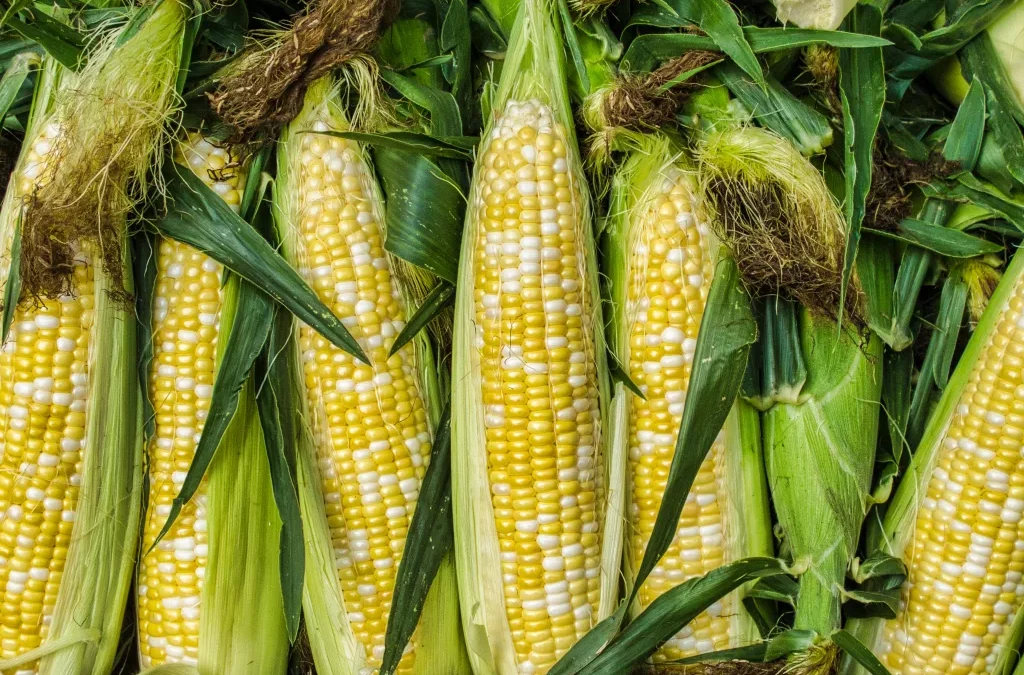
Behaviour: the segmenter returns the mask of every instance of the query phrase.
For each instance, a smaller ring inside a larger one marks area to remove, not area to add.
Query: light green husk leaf
[[[1001,315],[1007,308],[1011,298],[1021,292],[1022,274],[1024,270],[1024,251],[1018,250],[994,292],[937,405],[932,413],[910,465],[899,484],[885,516],[880,547],[883,552],[900,558],[913,536],[919,504],[927,489],[939,460],[940,449],[961,400],[962,395],[980,358],[986,349],[991,348],[990,342]],[[884,619],[872,618],[850,620],[845,628],[865,644],[876,650],[880,643]],[[1016,646],[1013,641],[1020,639],[1020,621],[1024,613],[1018,612],[1013,629],[1004,631],[1000,641],[1004,648],[991,673],[1006,673],[1013,664],[1006,661],[1014,657]],[[866,675],[865,671],[855,663],[844,662],[843,675]]]
[[[357,641],[345,609],[328,526],[317,459],[319,446],[308,423],[308,407],[296,332],[287,354],[280,356],[292,360],[291,398],[297,403],[297,438],[289,440],[298,444],[298,482],[306,545],[306,563],[303,604],[307,633],[319,675],[360,675],[367,666],[366,648]],[[294,265],[298,264],[295,245],[300,215],[298,182],[301,162],[300,135],[311,129],[314,121],[328,118],[333,129],[349,130],[350,123],[339,98],[338,87],[329,76],[309,86],[302,109],[282,133],[278,147],[277,181],[274,186],[275,221],[284,256]],[[450,557],[441,565],[425,603],[418,627],[410,642],[416,654],[414,672],[418,675],[461,675],[468,672],[458,628],[459,621],[453,562]],[[420,384],[432,431],[436,426],[441,408],[441,395],[430,343],[426,333],[420,333],[413,341]],[[376,181],[367,181],[372,194],[377,223],[385,223],[381,193]],[[407,317],[411,314],[408,289],[402,288]],[[397,259],[388,257],[394,272]],[[366,175],[373,175],[368,165]]]
[[[518,668],[503,598],[497,533],[488,482],[479,352],[473,347],[474,247],[479,227],[473,206],[481,188],[481,166],[477,165],[469,199],[470,206],[463,235],[456,303],[453,362],[452,481],[456,555],[464,631],[474,672],[478,675],[517,675]],[[577,147],[567,85],[567,78],[557,0],[523,0],[513,28],[498,87],[493,96],[480,152],[485,152],[494,125],[510,103],[535,100],[550,108],[556,122],[565,130],[571,179],[582,200],[579,214],[585,293],[590,293],[592,312],[590,320],[600,383],[601,420],[608,420],[607,372],[591,207]],[[623,485],[626,459],[603,451],[606,502],[603,509],[602,538],[601,600],[596,619],[608,617],[616,606],[624,518]],[[606,436],[598,441],[602,448],[608,446]]]
[[[236,411],[227,428],[207,472],[207,519],[210,524],[209,555],[201,603],[199,645],[199,671],[201,675],[280,675],[287,669],[289,648],[278,563],[281,521],[276,509],[264,436],[256,403],[255,384],[251,374],[241,390]],[[239,298],[240,279],[232,274],[224,286],[220,336],[217,342],[218,367],[228,341]]]
[[[123,208],[97,212],[83,211],[84,221],[93,232],[113,232],[113,239],[94,263],[95,320],[89,367],[91,393],[86,411],[86,447],[76,522],[49,634],[38,651],[40,675],[84,674],[108,675],[116,655],[137,545],[143,480],[143,435],[141,391],[135,374],[136,323],[128,305],[119,298],[133,290],[125,231],[127,211],[143,191],[128,189],[127,181],[137,185],[151,166],[171,104],[187,13],[177,0],[164,0],[130,38],[116,32],[104,39],[80,74],[62,73],[48,57],[39,78],[25,149],[51,124],[61,129],[54,149],[49,186],[75,186],[75,195],[112,189]],[[0,240],[8,251],[17,223],[26,222],[25,196],[16,188],[8,190],[0,217]],[[104,158],[96,143],[115,118],[133,133]],[[83,167],[105,167],[114,157],[122,164],[121,183],[105,184],[106,176],[82,171]],[[14,187],[25,166],[24,151],[11,181]],[[50,273],[45,262],[35,260],[35,268]],[[108,107],[113,100],[120,106],[114,115]],[[0,663],[0,670],[17,667],[12,663]],[[88,162],[81,157],[90,151],[94,156]],[[37,192],[35,205],[46,195]],[[15,275],[5,274],[5,284]]]
[[[800,321],[800,340],[809,373],[798,404],[777,402],[763,417],[765,459],[768,478],[784,540],[795,564],[807,564],[807,570],[800,576],[794,628],[813,630],[825,638],[841,626],[839,591],[843,586],[846,573],[854,555],[861,527],[869,506],[882,384],[882,342],[873,334],[866,338],[848,328],[839,329],[833,321],[811,316],[805,309]],[[812,652],[799,655],[793,665],[802,672],[819,673],[835,658],[834,654]]]
[[[627,313],[628,284],[634,273],[630,265],[630,255],[640,241],[647,213],[654,198],[676,170],[681,172],[696,187],[696,176],[676,144],[662,133],[636,134],[629,135],[632,148],[613,178],[604,252],[609,282],[609,339],[613,356],[624,368],[630,361],[629,335],[636,318]],[[771,557],[773,551],[770,508],[762,454],[760,421],[757,411],[738,398],[724,428],[725,452],[722,456],[723,481],[730,497],[724,504],[727,536],[725,563],[753,556]],[[609,452],[616,457],[628,457],[630,407],[636,395],[618,383],[613,400]],[[756,625],[744,608],[737,602],[738,610],[732,617],[730,646],[752,644],[760,638]],[[638,553],[626,553],[624,561],[627,589],[637,574],[630,563]],[[704,249],[714,252],[723,250],[714,234],[709,232],[710,239]],[[631,609],[634,616],[642,609],[637,601]],[[625,503],[630,503],[628,473]]]

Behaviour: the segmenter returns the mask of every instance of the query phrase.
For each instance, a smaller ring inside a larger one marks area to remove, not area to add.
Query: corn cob
[[[606,252],[612,292],[614,354],[626,364],[631,380],[644,392],[645,398],[633,395],[622,386],[615,396],[629,397],[627,429],[612,434],[629,456],[630,509],[626,565],[628,580],[640,566],[661,505],[676,445],[701,320],[714,271],[713,259],[719,245],[698,208],[693,172],[686,171],[668,139],[659,135],[630,134],[631,155],[615,175]],[[683,507],[675,539],[639,591],[639,609],[644,609],[663,593],[685,581],[745,555],[771,555],[771,537],[757,413],[741,402],[703,463]],[[653,655],[655,663],[748,644],[758,639],[756,628],[740,606],[738,594],[732,594],[714,604]]]
[[[160,670],[171,664],[195,673],[280,675],[286,670],[288,650],[278,566],[280,519],[276,513],[268,457],[251,374],[243,374],[237,409],[225,429],[201,485],[159,540],[194,458],[214,396],[216,378],[237,376],[221,371],[231,329],[239,330],[235,317],[241,310],[241,281],[204,254],[176,241],[162,240],[157,251],[154,296],[153,361],[151,365],[150,393],[155,413],[155,434],[150,440],[149,505],[143,540],[144,556],[138,579],[139,639],[142,665]],[[233,154],[194,133],[178,146],[176,160],[193,172],[234,210],[238,209],[244,188],[243,164]]]
[[[917,673],[999,673],[1012,666],[1016,645],[1012,643],[1024,593],[1024,526],[1020,515],[1024,508],[1024,465],[1021,436],[1022,402],[1019,337],[1024,316],[1024,290],[1020,281],[1024,257],[1017,255],[996,291],[932,417],[908,471],[898,489],[883,524],[888,552],[902,557],[909,570],[896,619],[855,622],[851,629],[875,648],[875,652],[894,675]]]
[[[405,301],[383,244],[382,201],[362,149],[355,142],[326,134],[350,128],[330,79],[322,79],[308,90],[304,108],[282,138],[275,198],[284,253],[360,343],[371,363],[359,363],[303,324],[298,330],[304,385],[303,404],[315,446],[317,476],[306,476],[304,492],[322,492],[322,508],[334,579],[307,579],[306,613],[315,617],[311,640],[318,668],[329,673],[368,673],[380,665],[397,572],[415,505],[431,453],[433,413],[427,408],[436,398],[429,353],[416,340],[389,357],[389,350],[406,323]],[[429,635],[442,633],[457,622],[454,594],[450,588],[445,602],[429,603],[397,673],[438,673],[459,657],[458,644],[432,644]],[[314,605],[337,602],[322,595],[339,595],[344,618],[339,630],[334,616],[322,625],[315,618],[328,613],[311,610]],[[324,553],[314,546],[310,556],[315,560]]]
[[[470,196],[458,287],[454,354],[453,497],[463,618],[475,671],[483,673],[544,673],[613,606],[620,529],[602,541],[602,519],[622,519],[620,508],[606,509],[608,475],[601,437],[604,353],[588,200],[573,136],[551,2],[530,0],[522,4],[494,106],[495,118],[485,135]]]
[[[0,671],[7,673],[109,673],[120,636],[120,626],[132,568],[141,489],[141,426],[138,384],[132,372],[135,355],[135,324],[118,294],[132,291],[130,278],[117,279],[101,264],[96,241],[86,238],[73,243],[73,261],[61,293],[40,293],[33,303],[24,300],[14,307],[11,328],[0,354],[0,419],[2,492],[0,514]],[[27,209],[40,205],[47,186],[70,181],[65,153],[80,146],[96,124],[94,100],[115,100],[121,111],[115,122],[136,135],[120,150],[124,166],[147,167],[167,109],[176,73],[186,12],[176,0],[161,2],[123,45],[110,36],[79,74],[64,74],[57,90],[57,68],[50,62],[40,76],[26,141],[0,214],[5,286],[19,270],[10,269],[13,243],[25,233]],[[123,215],[115,222],[96,225],[123,232]],[[106,258],[124,261],[123,247]],[[125,73],[127,62],[143,70]],[[158,114],[141,120],[139,110]],[[100,177],[80,176],[87,184]],[[123,193],[127,186],[107,186]]]
[[[166,520],[192,460],[210,404],[215,373],[215,356],[221,309],[221,264],[181,242],[162,238],[157,255],[157,280],[154,299],[153,360],[150,376],[150,397],[155,410],[155,433],[149,444],[149,499],[142,549],[147,552],[140,567],[138,582],[138,612],[141,664],[144,668],[174,662],[198,666],[200,601],[209,553],[206,508],[206,483],[183,509],[165,538],[150,552]],[[236,211],[240,202],[245,178],[235,157],[195,135],[179,146],[178,162],[189,167]]]

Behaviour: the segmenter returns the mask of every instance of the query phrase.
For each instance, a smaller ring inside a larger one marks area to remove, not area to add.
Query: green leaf
[[[896,343],[893,327],[894,314],[893,299],[895,279],[895,264],[892,244],[868,231],[862,239],[856,261],[859,283],[866,299],[867,318],[869,326],[887,345],[892,346]]]
[[[674,665],[682,665],[708,663],[716,663],[730,661],[745,661],[755,663],[763,662],[767,651],[767,642],[759,642],[746,646],[724,649],[696,655],[671,662]]]
[[[133,234],[131,239],[133,272],[133,281],[135,288],[135,300],[137,327],[138,361],[137,365],[143,410],[144,435],[147,443],[155,432],[155,412],[149,393],[148,382],[153,355],[153,300],[156,287],[158,242],[154,234],[148,230],[143,229]]]
[[[943,147],[943,155],[946,160],[958,163],[966,171],[973,171],[981,151],[984,134],[986,114],[985,92],[980,80],[975,78],[970,85],[967,95],[958,110]]]
[[[435,138],[425,134],[403,131],[375,133],[323,131],[325,132],[310,132],[353,140],[366,145],[381,148],[388,148],[430,156],[467,160],[471,160],[478,139],[473,137]]]
[[[784,603],[792,606],[796,604],[799,588],[797,581],[788,575],[781,575],[761,579],[747,591],[746,597],[750,597]]]
[[[566,652],[552,668],[547,675],[578,675],[584,668],[597,659],[616,634],[621,623],[625,619],[627,605],[621,602],[616,611],[592,628]]]
[[[471,87],[471,35],[467,0],[451,0],[443,21],[440,34],[440,49],[451,54],[452,60],[441,69],[451,87],[451,91],[464,117],[464,128],[466,119],[471,113],[470,107]]]
[[[843,591],[844,602],[851,602],[855,604],[845,606],[846,615],[860,618],[871,617],[889,619],[895,619],[898,615],[901,594],[899,589],[887,591],[868,591],[854,589]]]
[[[757,331],[748,296],[742,286],[735,260],[725,255],[717,265],[697,340],[692,372],[676,445],[660,509],[626,605],[630,606],[648,575],[674,539],[683,505],[703,461],[724,424],[742,383],[750,347],[756,341]]]
[[[818,44],[825,44],[841,48],[869,48],[889,45],[889,41],[878,37],[854,34],[840,31],[784,28],[761,28],[748,26],[743,28],[743,34],[755,54],[780,51]],[[712,38],[688,33],[657,33],[638,36],[631,42],[622,59],[623,69],[636,72],[653,70],[661,62],[677,57],[691,50],[722,51]]]
[[[729,56],[735,64],[745,72],[759,85],[764,85],[764,75],[762,69],[731,5],[724,0],[672,0],[680,14],[692,21],[708,34],[718,48]]]
[[[400,94],[419,107],[427,111],[430,117],[430,134],[436,137],[457,136],[462,135],[462,124],[458,104],[451,93],[426,85],[410,77],[394,71],[381,69],[380,74],[382,79],[394,88]]]
[[[455,300],[455,286],[446,281],[442,280],[428,293],[395,340],[389,353],[389,357],[396,353],[409,342],[434,318],[447,307],[451,306]]]
[[[832,143],[832,129],[826,117],[797,98],[785,87],[769,74],[760,85],[749,78],[734,64],[727,61],[716,68],[715,73],[736,97],[753,115],[759,123],[791,141],[796,148],[805,156],[823,153],[825,147]]]
[[[430,462],[423,480],[405,544],[402,560],[397,572],[392,606],[403,609],[391,613],[385,633],[385,650],[380,671],[381,675],[392,675],[397,667],[407,644],[416,627],[432,582],[444,557],[453,545],[454,537],[451,509],[450,420],[450,409],[447,405],[442,413],[432,450]]]
[[[970,234],[921,220],[909,218],[900,222],[895,231],[879,230],[871,229],[870,231],[879,236],[915,245],[943,256],[955,258],[966,258],[993,253],[998,253],[1004,249],[1001,245]]]
[[[561,21],[561,31],[570,59],[583,94],[586,95],[590,93],[590,81],[587,68],[569,9],[567,0],[556,0]]]
[[[812,647],[818,638],[818,634],[812,630],[790,629],[779,634],[770,640],[765,655],[765,661],[773,661],[798,652],[803,652]]]
[[[37,9],[31,11],[32,18],[27,22],[20,17],[8,16],[5,24],[17,34],[34,42],[40,46],[62,66],[76,72],[81,65],[82,54],[87,41],[83,35],[71,27]]]
[[[880,551],[874,553],[857,565],[854,577],[858,584],[870,581],[885,580],[884,588],[900,588],[907,577],[907,565],[899,558]]]
[[[661,645],[714,603],[746,582],[763,577],[786,573],[783,564],[774,558],[755,558],[742,559],[719,567],[702,576],[691,579],[671,589],[656,599],[633,621],[602,650],[598,656],[578,671],[578,675],[621,675],[643,661]]]
[[[305,554],[303,528],[298,496],[295,451],[294,444],[286,443],[280,417],[276,388],[285,386],[284,371],[286,359],[280,358],[275,371],[274,361],[281,352],[274,347],[283,347],[292,331],[292,320],[290,315],[269,306],[269,299],[263,298],[269,307],[260,309],[275,314],[271,329],[273,337],[256,364],[257,388],[257,405],[266,448],[275,503],[282,522],[279,546],[279,569],[285,619],[290,643],[295,643],[301,622],[303,584],[305,565]]]
[[[895,351],[887,348],[884,358],[882,398],[883,410],[886,416],[893,460],[899,466],[904,452],[907,447],[906,434],[910,414],[913,361],[913,350]]]
[[[931,375],[939,389],[944,389],[948,381],[958,337],[963,320],[968,294],[968,287],[963,277],[961,266],[955,266],[948,274],[941,294],[939,312],[936,322],[934,340],[938,339],[937,355]]]
[[[646,400],[646,397],[638,386],[630,377],[626,370],[622,368],[612,355],[609,355],[608,363],[609,375],[613,382],[620,382],[631,392],[643,400]]]
[[[842,315],[848,287],[858,252],[868,193],[871,187],[875,139],[885,103],[885,78],[881,48],[866,49],[841,49],[839,53],[839,88],[843,106],[845,190],[844,210],[847,222],[846,242],[839,314]],[[879,8],[861,3],[846,18],[844,24],[852,32],[875,36],[880,34],[882,18]]]
[[[2,313],[2,323],[0,323],[0,345],[6,343],[21,294],[22,283],[20,273],[21,245],[21,211],[18,216],[13,233],[8,276],[4,290]]]
[[[958,176],[957,183],[948,192],[948,196],[961,199],[966,202],[986,209],[1004,218],[1020,230],[1024,232],[1024,203],[1013,198],[1007,196],[991,185],[978,180],[973,174],[966,173]]]
[[[1004,100],[997,95],[990,87],[984,87],[988,112],[988,129],[991,134],[996,145],[999,149],[1005,164],[1004,169],[1017,181],[1018,185],[1024,185],[1024,134],[1016,121],[1011,115]]]
[[[220,199],[217,195],[189,170],[180,170],[170,162],[165,170],[167,211],[163,216],[153,220],[152,224],[163,235],[190,245],[213,258],[258,287],[331,342],[364,363],[369,362],[360,347],[341,322],[299,275],[270,245],[263,237]]]
[[[428,158],[387,148],[378,148],[372,153],[386,199],[387,237],[384,248],[402,259],[427,270],[452,284],[456,282],[466,200],[459,188],[445,172]]]
[[[200,439],[196,446],[195,453],[179,492],[174,498],[166,521],[150,550],[154,548],[171,528],[182,508],[197,491],[238,406],[240,392],[249,377],[255,362],[269,336],[273,319],[273,306],[271,300],[250,283],[243,280],[238,284],[237,310],[229,333],[229,341],[224,350],[222,359],[216,373],[211,401]]]
[[[23,52],[14,57],[0,81],[0,121],[4,120],[17,97],[31,70],[40,64],[39,55],[33,52]]]
[[[838,630],[831,635],[830,639],[872,675],[892,675],[871,651],[851,633],[845,630]]]

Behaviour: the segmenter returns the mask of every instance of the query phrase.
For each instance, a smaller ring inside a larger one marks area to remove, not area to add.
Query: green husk
[[[201,604],[199,646],[199,672],[203,675],[281,675],[287,670],[289,644],[285,622],[278,562],[281,521],[276,509],[266,446],[256,401],[256,384],[251,374],[241,389],[237,410],[227,428],[207,473],[207,519],[210,524],[208,560]],[[224,287],[220,334],[217,341],[218,367],[230,338],[231,328],[240,305],[241,285],[247,283],[232,274]]]
[[[16,188],[8,190],[0,218],[0,238],[7,249],[17,229],[23,253],[18,269],[5,269],[5,284],[23,283],[27,296],[52,295],[68,288],[68,261],[82,245],[104,246],[94,262],[95,321],[89,359],[90,396],[86,411],[86,444],[76,521],[48,637],[37,650],[0,665],[0,671],[39,659],[38,672],[55,675],[109,673],[117,653],[137,544],[143,481],[143,435],[141,391],[135,374],[136,322],[123,298],[133,290],[125,229],[128,212],[143,192],[141,184],[151,165],[173,97],[187,11],[177,0],[166,0],[148,13],[135,15],[146,20],[105,37],[82,72],[62,74],[48,57],[39,80],[24,150],[28,150],[46,127],[53,125],[61,130],[47,167],[49,180],[27,197]],[[24,152],[11,185],[26,168]]]
[[[478,675],[515,675],[519,672],[503,599],[498,542],[487,472],[479,352],[474,346],[474,253],[479,224],[471,207],[463,235],[456,303],[453,361],[452,480],[456,554],[464,631],[474,672]],[[565,129],[570,177],[583,201],[578,212],[581,255],[585,268],[583,293],[589,293],[592,312],[589,318],[599,377],[601,420],[608,420],[607,377],[595,245],[592,232],[591,210],[575,142],[557,0],[522,0],[512,33],[498,86],[491,100],[491,113],[483,134],[485,152],[495,121],[501,117],[510,102],[536,100],[550,108],[556,122]],[[623,523],[622,487],[626,460],[604,451],[605,495],[602,534],[601,600],[596,620],[609,616],[615,607]],[[481,188],[482,166],[477,164],[469,201],[472,208]],[[597,448],[606,449],[607,438],[600,438]]]
[[[1012,297],[1021,292],[1021,276],[1024,271],[1024,253],[1018,251],[1003,276],[943,392],[942,396],[932,413],[910,465],[899,484],[885,516],[879,546],[882,552],[895,556],[902,556],[913,535],[921,497],[926,493],[939,459],[940,449],[959,406],[965,389],[980,358],[986,349],[992,348],[991,340],[1000,317],[1007,308]],[[884,623],[884,619],[871,618],[850,620],[845,628],[870,647],[878,648]],[[1012,630],[1004,631],[999,642],[1005,647],[990,673],[1007,673],[1012,666],[1015,648],[1014,641],[1020,639],[1019,611]],[[862,675],[865,671],[853,662],[844,662],[843,674]]]
[[[664,133],[629,134],[631,150],[613,178],[610,210],[604,250],[609,280],[609,319],[612,353],[619,363],[628,364],[630,360],[629,334],[634,320],[627,314],[627,291],[633,272],[630,268],[630,258],[642,234],[641,228],[651,200],[674,171],[691,172],[677,146]],[[752,556],[771,556],[773,548],[767,485],[762,454],[760,420],[757,412],[748,404],[738,399],[724,427],[725,450],[720,459],[724,485],[729,498],[724,503],[726,526],[725,563]],[[612,404],[613,414],[610,432],[610,453],[617,457],[628,457],[630,407],[637,396],[619,383]],[[741,589],[736,596],[738,610],[734,613],[729,646],[737,646],[755,643],[760,637],[755,623],[739,602],[743,594]],[[624,561],[627,589],[637,574],[630,562],[643,552],[627,552]],[[704,249],[714,253],[721,248],[712,232]],[[631,609],[635,618],[643,608],[637,601]]]
[[[366,648],[357,641],[345,609],[328,526],[317,460],[319,443],[312,435],[308,420],[308,406],[296,331],[287,352],[281,357],[290,359],[292,377],[286,398],[290,400],[290,420],[283,424],[289,442],[298,443],[298,480],[306,549],[306,562],[303,604],[306,626],[314,662],[320,675],[360,675],[367,665]],[[301,159],[299,134],[309,130],[314,120],[329,116],[333,128],[349,129],[350,123],[339,98],[338,87],[329,76],[312,84],[307,91],[302,109],[282,133],[278,148],[278,176],[274,187],[275,219],[283,254],[293,265],[297,264],[295,245],[299,220],[297,184]],[[454,581],[454,568],[450,557],[442,565],[427,596],[418,627],[409,643],[416,653],[414,672],[418,675],[460,675],[468,672],[459,631],[458,601]],[[432,431],[436,429],[442,398],[431,345],[426,334],[421,332],[413,341],[420,384]],[[378,223],[385,223],[379,187],[374,181],[369,181]],[[394,258],[389,259],[396,283],[416,278],[414,274],[400,275],[396,269],[401,263]],[[407,316],[411,315],[410,292],[403,288]],[[396,606],[393,611],[406,610]]]
[[[804,311],[800,324],[800,341],[809,374],[797,404],[777,402],[763,416],[766,468],[780,526],[794,563],[806,563],[809,568],[800,576],[794,628],[813,630],[824,638],[840,627],[840,595],[847,569],[855,553],[861,527],[869,505],[882,383],[882,342],[872,334],[868,338]],[[817,668],[831,658],[823,654],[821,661],[811,654],[808,672],[826,672]]]

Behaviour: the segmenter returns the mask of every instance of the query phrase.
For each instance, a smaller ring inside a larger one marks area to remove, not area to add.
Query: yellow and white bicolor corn
[[[1006,673],[1014,664],[1020,636],[1024,595],[1024,384],[1021,371],[1024,333],[1024,256],[1017,254],[1003,277],[934,412],[920,444],[885,516],[883,543],[888,553],[900,557],[909,569],[896,619],[857,621],[852,627],[894,675],[941,672],[945,675]]]
[[[615,606],[622,532],[624,457],[617,463],[605,453],[606,367],[591,212],[570,113],[555,2],[528,0],[522,3],[475,168],[461,250],[453,359],[453,506],[463,626],[476,674],[529,675],[546,673],[564,653]]]
[[[224,268],[207,255],[183,243],[164,238],[158,242],[153,307],[153,358],[149,375],[149,396],[154,409],[154,434],[148,444],[148,500],[137,585],[137,607],[140,660],[143,669],[170,664],[188,665],[204,675],[284,674],[287,664],[288,645],[282,602],[278,564],[280,521],[274,504],[267,454],[251,381],[243,387],[238,407],[199,490],[180,512],[170,530],[156,543],[193,460],[212,397],[214,384],[237,298],[238,280],[224,284]],[[246,173],[239,157],[197,134],[191,134],[178,145],[176,157],[182,171],[191,170],[235,211],[240,206]]]
[[[383,202],[363,147],[355,142],[326,134],[351,129],[335,85],[327,77],[309,87],[302,112],[289,124],[280,141],[275,199],[278,228],[284,254],[360,344],[371,363],[361,363],[303,324],[298,330],[303,386],[300,396],[313,450],[300,458],[299,479],[307,543],[306,583],[304,602],[307,629],[318,672],[345,675],[368,673],[380,665],[397,574],[419,491],[431,456],[432,432],[440,412],[430,350],[422,336],[389,357],[389,351],[406,323],[408,308],[388,253],[384,251]],[[452,566],[445,564],[439,572],[417,629],[397,672],[410,674],[457,673],[463,660]]]
[[[136,351],[135,319],[130,305],[111,294],[133,290],[126,271],[123,288],[117,287],[98,260],[95,244],[87,239],[78,247],[68,290],[57,297],[25,299],[15,307],[9,334],[0,351],[0,647],[0,672],[20,675],[83,673],[107,675],[115,657],[137,544],[142,482],[142,426],[139,384],[135,375]],[[150,163],[173,95],[187,10],[176,0],[164,0],[122,45],[116,35],[106,38],[80,73],[58,73],[58,67],[47,58],[38,81],[31,122],[0,213],[4,286],[12,282],[11,255],[26,206],[41,187],[59,178],[64,166],[58,149],[87,143],[97,99],[120,106],[119,113],[138,136],[127,160],[142,168]],[[124,231],[125,222],[111,224]]]
[[[614,454],[628,454],[628,484],[625,569],[627,579],[633,579],[643,557],[663,499],[684,408],[696,343],[720,245],[710,228],[700,204],[698,183],[692,170],[668,138],[660,134],[629,134],[629,155],[613,178],[605,251],[611,288],[613,353],[646,398],[635,395],[620,383],[616,386],[611,434]],[[772,555],[770,516],[761,450],[758,412],[741,400],[702,465],[684,505],[673,542],[639,590],[637,612],[668,590],[740,557]],[[652,656],[657,663],[750,644],[760,639],[756,627],[742,606],[737,592],[713,604]]]

